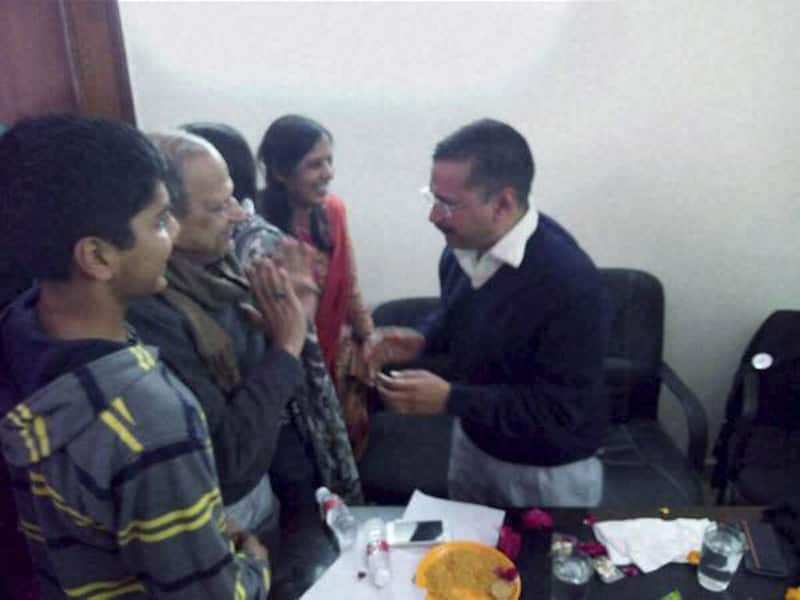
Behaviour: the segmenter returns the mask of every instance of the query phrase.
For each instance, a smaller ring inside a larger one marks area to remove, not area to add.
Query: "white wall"
[[[435,266],[443,241],[427,220],[416,190],[427,182],[432,148],[441,137],[476,117],[491,116],[509,121],[528,137],[539,167],[533,191],[537,204],[568,227],[600,265],[639,267],[655,273],[665,285],[667,300],[666,358],[706,403],[715,435],[736,361],[757,324],[772,310],[800,305],[800,279],[797,275],[800,165],[800,4],[791,0],[704,2],[467,4],[451,3],[122,3],[121,9],[138,119],[144,130],[157,130],[193,120],[220,120],[241,129],[255,148],[270,120],[286,112],[306,113],[328,126],[336,136],[337,192],[347,201],[364,294],[370,303],[404,295],[437,293]],[[665,408],[664,419],[679,436],[683,430],[675,412]]]

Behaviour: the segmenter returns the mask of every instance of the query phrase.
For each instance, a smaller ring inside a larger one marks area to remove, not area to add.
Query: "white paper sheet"
[[[598,522],[594,524],[593,529],[596,538],[607,547],[610,559],[617,565],[635,564],[644,573],[649,573],[671,562],[686,563],[688,552],[701,549],[703,533],[711,522],[707,519],[683,519],[667,520],[650,518]]]
[[[328,600],[333,597],[345,597],[351,600],[424,600],[425,590],[414,585],[413,578],[417,565],[429,548],[394,548],[389,552],[393,578],[391,582],[382,589],[377,588],[366,578],[358,580],[358,571],[367,571],[362,555],[366,546],[360,535],[355,545],[341,555],[303,596],[303,600]],[[403,516],[404,520],[426,520],[443,519],[448,520],[453,540],[477,541],[490,546],[496,546],[500,528],[505,515],[504,511],[483,506],[440,499],[416,490],[412,496]]]

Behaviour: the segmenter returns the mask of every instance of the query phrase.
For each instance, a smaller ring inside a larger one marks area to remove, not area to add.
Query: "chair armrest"
[[[688,434],[688,458],[690,463],[699,473],[703,472],[708,440],[708,426],[706,412],[698,398],[685,383],[666,362],[662,362],[660,371],[661,379],[679,402],[687,418]]]
[[[661,382],[658,371],[645,364],[625,358],[615,357],[605,357],[604,362],[603,383],[610,402],[611,418],[614,423],[626,422],[635,417],[657,418],[657,395]]]

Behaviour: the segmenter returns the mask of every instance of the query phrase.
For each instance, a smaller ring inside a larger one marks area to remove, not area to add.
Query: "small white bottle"
[[[354,544],[356,537],[357,527],[355,519],[345,503],[339,496],[323,486],[316,490],[316,499],[319,504],[322,518],[334,534],[338,543],[340,551],[344,550],[350,547]]]
[[[384,521],[379,518],[371,518],[364,525],[364,529],[366,541],[365,556],[368,572],[371,580],[374,585],[379,588],[383,587],[391,580],[392,576],[389,558],[389,546],[386,537],[386,527]]]

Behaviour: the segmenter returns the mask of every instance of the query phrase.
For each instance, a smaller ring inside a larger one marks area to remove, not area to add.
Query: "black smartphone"
[[[387,540],[390,546],[428,546],[443,543],[450,540],[450,534],[447,522],[443,520],[413,521],[396,520],[387,523]]]
[[[783,553],[780,539],[770,523],[760,522],[743,521],[741,525],[746,537],[749,550],[744,559],[746,569],[753,574],[782,578],[788,576],[788,569]]]

